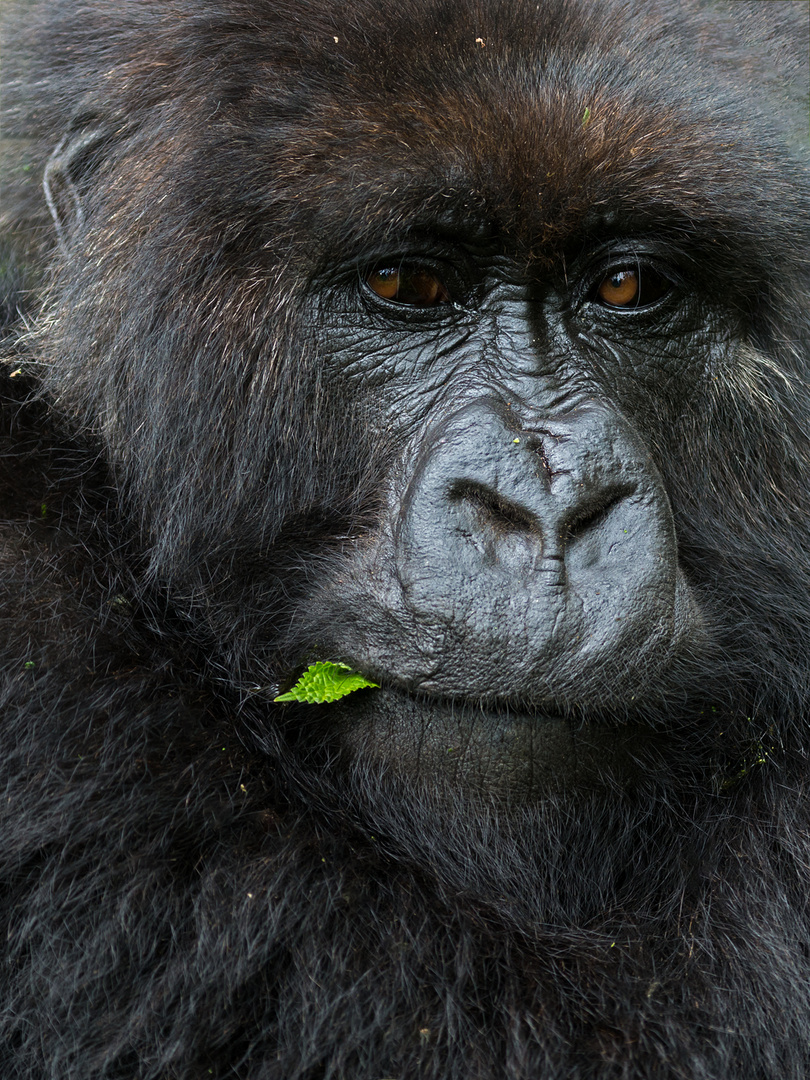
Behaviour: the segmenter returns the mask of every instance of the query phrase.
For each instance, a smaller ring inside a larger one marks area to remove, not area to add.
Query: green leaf
[[[335,701],[359,689],[379,686],[352,670],[347,665],[328,662],[318,662],[309,666],[292,689],[274,699],[278,702],[296,701],[310,703],[323,703]]]

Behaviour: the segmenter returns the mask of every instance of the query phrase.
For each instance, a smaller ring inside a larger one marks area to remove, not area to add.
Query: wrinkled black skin
[[[398,5],[206,0],[125,4],[6,4],[4,42],[2,443],[0,451],[2,693],[0,833],[0,1075],[11,1080],[225,1079],[785,1080],[810,1076],[810,822],[806,745],[810,697],[810,327],[806,4],[473,2],[410,0]],[[381,684],[329,706],[277,705],[272,699],[316,659],[343,661]],[[366,284],[370,270],[400,265],[426,268],[443,280],[452,302],[421,310],[381,299]],[[633,264],[670,282],[659,300],[633,312],[604,307],[596,290],[610,269]]]

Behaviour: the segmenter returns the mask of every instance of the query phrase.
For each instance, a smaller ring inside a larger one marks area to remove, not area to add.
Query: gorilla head
[[[394,6],[216,0],[81,4],[22,4],[8,25],[6,223],[15,275],[7,353],[3,512],[7,551],[7,845],[0,858],[11,977],[3,1015],[14,1077],[273,1078],[778,1078],[810,1076],[810,822],[805,802],[810,610],[810,436],[806,11],[803,4],[413,0]],[[275,702],[316,661],[341,662],[376,684],[327,705]]]

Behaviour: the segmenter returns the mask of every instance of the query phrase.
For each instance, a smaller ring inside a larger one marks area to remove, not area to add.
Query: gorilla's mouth
[[[358,762],[373,760],[401,777],[442,777],[444,782],[511,799],[533,799],[562,788],[616,787],[650,772],[652,751],[657,759],[662,736],[639,723],[600,717],[597,722],[553,708],[531,709],[503,702],[436,697],[390,686],[360,691],[324,710],[330,731],[338,737],[342,750]]]

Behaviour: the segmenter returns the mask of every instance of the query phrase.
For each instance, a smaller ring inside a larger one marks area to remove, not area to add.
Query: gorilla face
[[[640,736],[639,702],[661,702],[667,685],[683,681],[686,660],[707,655],[710,643],[701,609],[679,562],[673,507],[645,436],[666,410],[654,378],[669,354],[685,358],[678,388],[687,394],[711,368],[717,337],[707,325],[694,290],[663,241],[632,233],[576,260],[564,282],[551,270],[523,269],[525,258],[491,244],[484,254],[471,238],[481,231],[468,222],[438,248],[423,244],[417,255],[397,253],[348,280],[339,301],[325,300],[320,332],[331,345],[329,378],[344,379],[352,396],[374,385],[365,413],[369,438],[389,446],[384,499],[374,527],[349,539],[336,569],[304,605],[313,655],[340,659],[378,680],[382,689],[328,710],[361,756],[378,753],[398,770],[451,774],[453,780],[514,796],[538,794],[561,779],[594,779],[627,753]]]
[[[705,203],[721,176],[714,126],[667,108],[668,140],[649,145],[650,124],[664,121],[652,84],[625,95],[621,125],[615,126],[617,87],[571,87],[542,50],[512,54],[508,77],[479,49],[463,79],[444,92],[441,117],[432,113],[430,80],[401,72],[392,85],[410,101],[408,157],[395,160],[377,133],[389,101],[363,102],[365,131],[351,128],[359,164],[344,176],[323,150],[338,207],[311,204],[314,237],[343,236],[339,250],[315,239],[307,251],[306,317],[320,394],[344,401],[342,462],[355,461],[354,491],[368,483],[365,521],[340,524],[323,573],[311,577],[295,608],[291,643],[270,666],[285,687],[313,659],[341,660],[381,685],[322,711],[323,732],[355,761],[379,760],[395,772],[523,800],[563,787],[621,782],[649,770],[673,733],[681,732],[690,758],[723,729],[729,748],[713,746],[714,759],[736,754],[735,738],[750,739],[751,702],[741,680],[730,701],[726,614],[678,549],[690,503],[704,498],[707,438],[715,460],[741,454],[717,409],[717,381],[730,379],[744,338],[750,255],[731,237],[725,195]],[[487,91],[480,126],[465,137],[469,104]],[[350,140],[349,125],[335,120],[331,144]],[[694,171],[681,176],[684,142],[692,145]]]
[[[159,582],[198,640],[209,634],[208,663],[253,711],[252,732],[275,732],[332,762],[373,763],[400,776],[523,802],[566,787],[623,785],[655,769],[732,770],[774,721],[756,671],[772,661],[805,669],[778,612],[783,576],[804,572],[768,553],[795,530],[795,491],[808,439],[787,392],[796,358],[777,354],[771,292],[798,289],[796,216],[773,211],[795,203],[800,166],[774,171],[762,112],[706,39],[707,14],[681,20],[677,62],[660,31],[667,13],[620,5],[597,9],[515,3],[483,15],[464,6],[420,5],[418,40],[411,10],[365,11],[343,32],[336,13],[313,8],[310,32],[264,10],[253,35],[223,5],[207,15],[223,35],[212,72],[194,19],[160,31],[154,41],[155,65],[187,64],[168,98],[137,63],[110,103],[92,85],[44,174],[64,253],[50,292],[45,381],[63,410],[98,433],[128,514],[141,531],[147,582]],[[380,685],[327,707],[272,704],[312,660],[342,661]],[[735,115],[736,136],[718,116]]]

